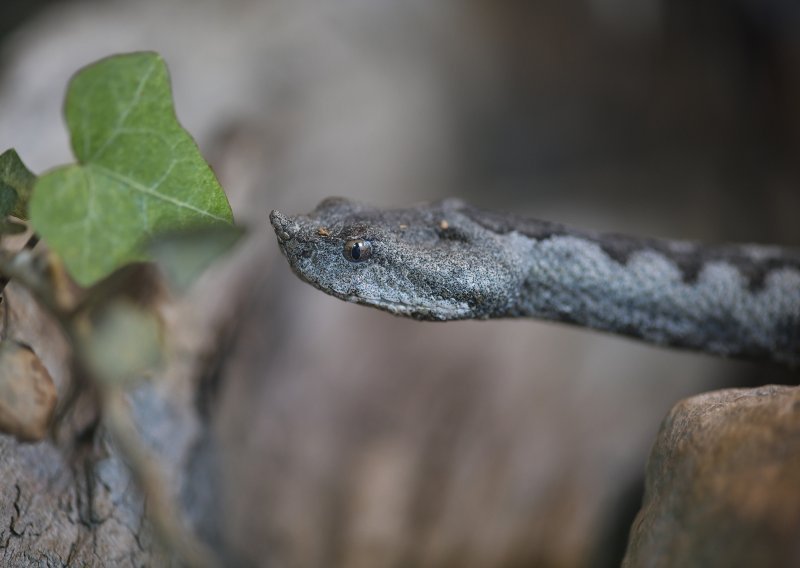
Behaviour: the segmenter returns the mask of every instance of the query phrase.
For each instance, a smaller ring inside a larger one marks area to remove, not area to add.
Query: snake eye
[[[369,241],[360,239],[346,241],[343,252],[345,258],[349,261],[355,263],[365,261],[371,256],[372,250],[372,246]]]

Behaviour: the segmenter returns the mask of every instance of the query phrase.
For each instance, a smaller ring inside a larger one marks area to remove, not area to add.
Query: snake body
[[[687,348],[733,357],[773,360],[793,364],[800,362],[800,251],[776,246],[742,245],[714,245],[575,230],[558,224],[480,210],[454,199],[402,209],[383,210],[345,199],[329,197],[308,215],[287,216],[275,210],[269,215],[281,248],[295,274],[319,289],[338,298],[378,308],[395,314],[424,320],[443,320],[530,317],[569,323],[633,337],[659,345]]]

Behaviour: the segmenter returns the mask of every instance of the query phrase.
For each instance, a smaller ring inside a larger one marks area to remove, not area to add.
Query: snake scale
[[[654,344],[692,349],[731,357],[772,360],[795,365],[800,363],[800,250],[771,246],[729,244],[714,245],[577,230],[554,223],[480,210],[454,198],[402,209],[383,210],[343,198],[328,198],[308,215],[287,216],[275,210],[269,215],[281,249],[297,276],[332,296],[421,320],[445,320],[529,317],[564,322],[637,338]]]

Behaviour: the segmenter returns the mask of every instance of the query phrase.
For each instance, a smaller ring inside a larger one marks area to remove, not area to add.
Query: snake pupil
[[[368,259],[371,254],[371,243],[368,241],[360,239],[352,240],[346,242],[343,253],[346,259],[352,262],[361,262]]]

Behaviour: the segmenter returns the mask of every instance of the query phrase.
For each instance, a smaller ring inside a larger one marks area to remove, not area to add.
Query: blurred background
[[[163,394],[180,412],[170,414],[178,440],[160,440],[160,452],[176,467],[175,487],[197,531],[233,564],[271,566],[601,567],[618,565],[642,495],[644,463],[662,417],[678,399],[714,388],[772,383],[798,384],[798,374],[779,368],[655,348],[593,332],[531,321],[419,323],[337,301],[298,281],[281,258],[266,217],[271,209],[305,213],[328,195],[341,195],[391,207],[456,195],[483,207],[595,229],[689,239],[800,244],[800,6],[789,0],[551,0],[539,2],[342,0],[168,0],[4,1],[0,34],[0,147],[14,147],[36,172],[73,160],[60,112],[67,79],[77,68],[109,54],[143,49],[160,51],[171,69],[178,116],[214,167],[250,240],[173,312],[179,352],[193,361]]]

